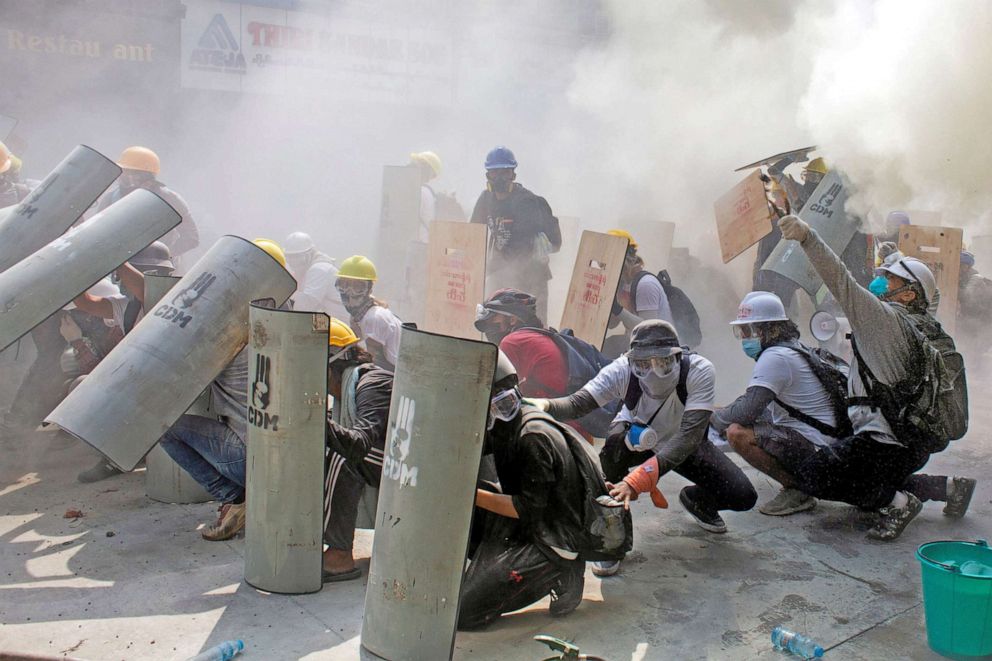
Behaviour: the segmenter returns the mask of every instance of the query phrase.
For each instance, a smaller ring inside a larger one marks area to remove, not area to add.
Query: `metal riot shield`
[[[294,291],[297,283],[279,263],[251,242],[236,236],[223,236],[170,291],[169,296],[152,309],[72,393],[46,419],[101,451],[116,467],[130,471],[248,342],[248,305],[253,300],[269,298],[281,305]]]
[[[121,167],[89,147],[79,145],[19,204],[8,209],[6,214],[0,215],[0,273],[47,245],[61,235],[84,213],[121,173]]]
[[[408,289],[405,268],[409,243],[416,240],[420,221],[421,186],[419,167],[414,166],[384,166],[383,175],[381,210],[375,261],[379,278],[377,288],[390,302],[395,311],[404,319],[412,311],[414,316],[421,310],[411,310],[412,303]]]
[[[836,171],[830,171],[822,180],[798,215],[814,229],[828,246],[839,255],[844,251],[860,225],[860,219],[845,212],[845,203],[848,196],[849,186]],[[798,242],[781,240],[762,266],[762,270],[773,271],[796,283],[812,297],[823,284]]]
[[[252,305],[250,312],[250,334],[246,498],[248,514],[245,537],[245,581],[254,587],[271,592],[298,594],[320,591],[322,584],[323,505],[329,317],[322,313],[272,310]]]
[[[362,645],[367,652],[390,661],[451,658],[476,487],[497,352],[493,344],[455,338],[404,328],[396,367],[376,523],[376,531],[364,613]]]
[[[582,235],[559,328],[571,328],[576,336],[598,348],[602,347],[608,326],[612,307],[619,284],[628,242],[626,238],[585,230]]]
[[[165,452],[158,443],[146,455],[146,496],[160,502],[180,504],[198,503],[210,501],[214,498]],[[181,278],[177,276],[144,275],[144,307],[151,310]],[[205,413],[209,408],[209,388],[200,395],[195,403],[187,412],[199,415]],[[199,403],[204,410],[195,411]]]
[[[135,254],[179,224],[181,216],[154,193],[139,189],[0,274],[0,351],[10,345]]]

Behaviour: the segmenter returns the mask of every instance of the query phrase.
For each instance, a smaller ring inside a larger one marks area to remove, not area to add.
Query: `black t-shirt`
[[[536,195],[519,184],[514,183],[513,189],[505,199],[497,199],[495,194],[487,190],[480,195],[472,213],[471,222],[488,224],[490,231],[490,245],[506,259],[530,259],[533,254],[534,238],[543,231],[555,250],[561,246],[561,237],[558,223],[547,201],[542,197]]]
[[[576,539],[581,530],[585,492],[579,469],[562,433],[549,423],[539,419],[533,419],[521,426],[519,416],[514,428],[502,438],[496,438],[493,446],[496,469],[502,493],[511,495],[523,528],[530,537],[544,544],[570,551],[577,551]]]
[[[393,380],[393,374],[371,364],[359,366],[360,374],[356,389],[356,403],[353,424],[347,428],[333,421],[328,413],[326,428],[326,442],[330,449],[345,457],[346,461],[359,472],[369,485],[378,487],[380,483]]]

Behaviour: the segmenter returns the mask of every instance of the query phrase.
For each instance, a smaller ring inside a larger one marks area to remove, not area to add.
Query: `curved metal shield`
[[[450,658],[453,648],[463,570],[465,563],[497,349],[493,344],[455,338],[404,328],[396,369],[377,514],[375,539],[364,614],[361,646],[371,654],[390,661]]]
[[[80,144],[19,204],[8,209],[0,217],[0,273],[34,253],[64,233],[120,175],[121,168],[97,151]]]
[[[0,350],[4,349],[141,250],[179,224],[181,217],[163,200],[149,191],[139,189],[0,274]]]
[[[201,503],[210,501],[214,498],[165,452],[158,443],[146,454],[146,496],[160,502],[179,504]],[[181,278],[176,276],[146,275],[144,277],[144,307],[152,309]],[[202,393],[187,412],[198,415],[206,415],[209,411],[209,389]]]
[[[223,236],[172,289],[169,296],[146,314],[136,326],[70,395],[46,419],[93,446],[118,468],[130,471],[244,346],[248,339],[248,309],[251,301],[268,297],[281,305],[297,287],[294,280],[280,264],[251,242],[236,236]]]
[[[245,580],[254,587],[271,592],[298,594],[318,591],[322,588],[323,498],[329,317],[322,313],[279,311],[252,305],[250,312],[251,335],[249,359],[248,444],[246,484],[247,519],[245,537]]]

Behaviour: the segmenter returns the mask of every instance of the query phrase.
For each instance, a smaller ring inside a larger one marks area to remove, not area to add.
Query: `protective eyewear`
[[[368,281],[341,278],[335,282],[335,287],[341,295],[354,296],[358,296],[366,294],[369,288]]]
[[[506,422],[513,420],[516,416],[521,406],[521,398],[519,393],[515,388],[500,392],[491,399],[490,410],[490,429],[494,420],[498,420]]]
[[[659,376],[664,376],[670,373],[675,367],[678,357],[678,353],[667,356],[655,356],[648,358],[644,358],[634,359],[630,361],[632,371],[635,376],[642,379],[652,372]]]
[[[732,326],[734,337],[739,340],[758,337],[757,328],[752,324],[741,324]]]

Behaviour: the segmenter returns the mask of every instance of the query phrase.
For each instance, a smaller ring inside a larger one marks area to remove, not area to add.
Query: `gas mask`
[[[372,305],[372,300],[370,294],[372,284],[368,281],[349,278],[339,278],[335,284],[337,290],[343,305],[348,312],[354,317],[360,317]]]
[[[505,390],[492,397],[490,405],[489,418],[487,429],[491,430],[495,424],[495,421],[508,422],[514,420],[519,412],[521,405],[521,397],[516,387],[508,390]]]
[[[487,190],[495,193],[506,194],[512,191],[515,173],[511,168],[490,170],[486,172],[487,184]]]

